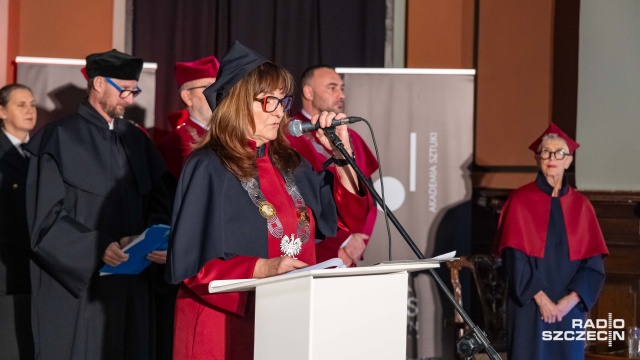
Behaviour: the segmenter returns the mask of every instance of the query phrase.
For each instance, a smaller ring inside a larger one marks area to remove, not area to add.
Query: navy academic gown
[[[577,359],[584,359],[584,341],[542,341],[542,331],[550,331],[581,330],[572,328],[572,319],[580,319],[585,320],[587,311],[594,305],[604,284],[605,275],[602,255],[596,255],[584,259],[571,261],[563,214],[559,197],[553,197],[551,201],[547,236],[543,258],[528,256],[523,252],[510,247],[505,248],[503,252],[504,261],[509,277],[508,327],[508,358],[517,360],[526,359],[537,359],[541,360],[556,359],[568,360]],[[552,301],[557,302],[572,291],[578,292],[581,301],[559,322],[549,324],[541,320],[541,314],[533,296],[542,289]],[[539,190],[550,196],[554,190],[541,173],[535,181]],[[558,196],[565,196],[570,188],[565,183]],[[571,221],[597,221],[594,219],[567,219]]]
[[[160,179],[164,171],[163,161],[146,135],[124,119],[116,118],[113,130],[109,130],[107,121],[85,100],[77,113],[48,125],[36,134],[26,147],[32,154],[27,183],[27,211],[33,255],[31,270],[32,296],[32,322],[37,359],[154,359],[153,323],[148,271],[135,275],[99,276],[98,271],[103,264],[102,257],[107,246],[125,236],[137,235],[150,225],[169,222],[170,202]]]
[[[23,156],[14,146],[4,132],[0,129],[0,356],[7,359],[33,359],[33,344],[30,321],[30,287],[29,270],[30,252],[28,230],[25,206],[25,188],[29,159]]]
[[[167,266],[167,282],[182,283],[176,303],[174,346],[174,359],[253,359],[253,293],[243,292],[212,294],[207,293],[207,284],[213,280],[251,278],[258,258],[280,257],[279,242],[267,230],[267,220],[262,216],[237,177],[226,168],[220,158],[211,148],[206,147],[194,151],[189,157],[181,175],[175,200]],[[309,264],[315,264],[315,253],[313,240],[335,235],[339,222],[347,228],[361,227],[371,203],[370,195],[363,189],[363,196],[350,193],[330,171],[316,173],[304,159],[302,164],[291,173],[307,207],[310,223],[310,239],[303,247],[297,258]],[[277,210],[278,214],[295,214],[291,197],[286,192],[284,181],[268,159],[266,145],[257,152],[259,182],[265,196]],[[297,217],[284,215],[281,219],[284,229],[296,229]],[[337,211],[335,207],[349,211]]]

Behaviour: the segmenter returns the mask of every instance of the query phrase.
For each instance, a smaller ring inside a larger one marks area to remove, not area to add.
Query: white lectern
[[[254,360],[347,359],[406,359],[406,340],[408,272],[438,267],[440,262],[423,260],[366,267],[311,270],[262,279],[214,281],[209,284],[209,293],[256,290]]]

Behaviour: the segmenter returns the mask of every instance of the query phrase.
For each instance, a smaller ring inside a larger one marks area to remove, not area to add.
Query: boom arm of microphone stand
[[[386,214],[406,242],[419,259],[426,259],[411,238],[397,219],[382,200],[381,196],[377,193],[373,185],[369,183],[364,175],[351,156],[347,153],[341,140],[335,133],[335,129],[328,129],[323,129],[325,134],[336,148],[340,151],[349,165],[353,168],[361,182],[365,185],[378,204],[382,206]],[[477,326],[473,322],[460,305],[456,302],[454,297],[437,273],[432,269],[428,269],[430,274],[436,282],[441,290],[452,304],[456,310],[467,324],[473,333],[475,338],[479,340],[486,350],[487,355],[494,360],[501,360],[501,358],[489,342],[484,332]]]

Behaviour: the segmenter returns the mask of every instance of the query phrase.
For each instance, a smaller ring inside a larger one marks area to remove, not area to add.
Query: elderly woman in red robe
[[[236,42],[222,61],[217,81],[203,91],[213,112],[209,132],[187,161],[180,178],[175,200],[168,258],[168,281],[181,284],[176,303],[174,341],[174,359],[253,359],[254,327],[254,293],[208,294],[206,285],[213,280],[270,277],[315,263],[315,239],[334,236],[339,222],[348,228],[360,228],[372,201],[349,166],[340,167],[335,174],[326,171],[318,173],[288,144],[285,133],[286,113],[291,105],[295,81],[287,70],[270,62]],[[346,115],[323,112],[311,120],[324,128]],[[352,153],[346,125],[334,128],[348,152]],[[332,150],[335,158],[344,160],[322,131],[317,131],[317,140]]]
[[[503,206],[499,222],[497,242],[497,251],[502,255],[509,279],[508,328],[508,359],[584,359],[584,340],[549,341],[547,336],[555,331],[578,331],[584,329],[574,328],[573,319],[581,319],[584,324],[587,311],[595,304],[605,280],[603,258],[608,252],[592,206],[585,196],[567,184],[564,172],[572,164],[574,152],[580,146],[556,125],[552,124],[529,148],[534,152],[540,168],[536,180],[513,191]]]

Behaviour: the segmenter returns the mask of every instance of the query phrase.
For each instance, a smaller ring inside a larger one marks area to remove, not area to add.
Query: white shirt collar
[[[27,136],[24,141],[16,137],[9,133],[3,128],[2,129],[2,130],[8,138],[14,147],[18,150],[20,154],[24,156],[24,153],[22,147],[21,149],[21,144],[23,143],[27,143],[30,139],[30,137],[28,133]]]
[[[301,113],[309,120],[311,119],[311,115],[310,115],[303,109],[301,109]]]
[[[194,122],[201,127],[206,130],[209,130],[209,126],[202,123],[193,117],[190,116],[189,118]]]

